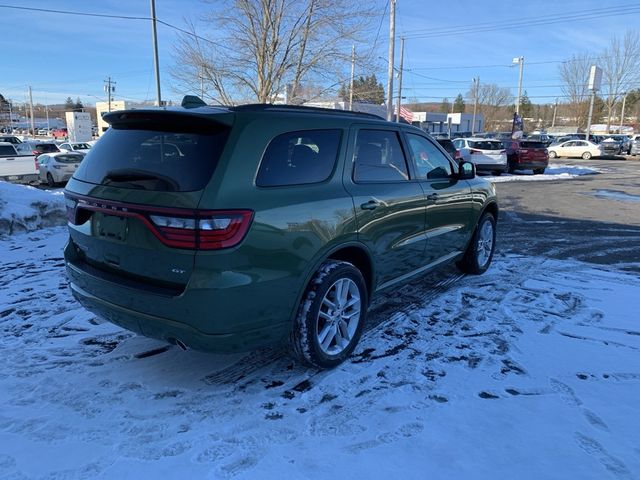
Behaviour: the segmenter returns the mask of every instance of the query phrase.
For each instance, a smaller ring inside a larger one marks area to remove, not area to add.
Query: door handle
[[[433,193],[426,196],[427,200],[437,201],[436,200],[438,199],[438,195],[437,193]]]
[[[373,210],[377,208],[380,204],[380,202],[375,200],[371,200],[367,202],[360,205],[360,208],[364,210]]]

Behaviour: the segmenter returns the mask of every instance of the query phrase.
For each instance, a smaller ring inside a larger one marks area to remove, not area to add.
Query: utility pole
[[[395,34],[395,14],[396,0],[390,0],[390,27],[389,40],[388,63],[388,72],[387,95],[387,121],[393,121],[393,86],[394,64]]]
[[[557,110],[558,103],[558,99],[557,98],[554,105],[554,109],[553,114],[551,127],[554,127],[555,125]]]
[[[622,133],[622,129],[624,120],[624,116],[626,103],[626,99],[628,94],[628,92],[624,94],[623,99],[621,114],[620,119],[619,132],[617,133]]]
[[[45,110],[46,114],[47,130],[48,133],[47,133],[49,136],[50,129],[50,125],[48,107],[48,103],[46,97],[45,99]]]
[[[355,45],[352,45],[352,49],[351,72],[350,79],[349,102],[349,110],[352,111],[353,109],[353,98],[355,67]]]
[[[154,58],[154,66],[156,82],[157,96],[157,105],[162,107],[161,94],[160,83],[159,62],[158,55],[157,34],[156,23],[155,0],[151,0],[151,9],[152,31],[153,44]]]
[[[585,140],[589,140],[591,124],[594,105],[594,103],[596,95],[596,90],[592,88],[592,93],[590,102],[590,106],[588,116],[588,122],[587,124]]]
[[[33,109],[32,90],[31,86],[29,86],[29,95],[30,115],[30,122],[32,135],[36,136],[35,135],[35,126]]]
[[[522,83],[523,73],[524,57],[520,56],[513,59],[513,64],[519,64],[519,76],[518,91],[516,107],[516,113],[520,114],[519,111],[521,100]]]
[[[398,75],[398,86],[397,105],[396,120],[397,124],[400,120],[401,98],[402,83],[403,61],[404,49],[404,45],[405,39],[401,37],[401,48],[400,63]]]
[[[479,77],[473,79],[473,83],[474,85],[473,89],[474,93],[474,106],[472,120],[472,125],[471,132],[472,136],[474,135],[475,131],[476,115],[477,111],[478,95],[480,79]]]
[[[116,91],[115,90],[115,86],[116,82],[112,80],[110,76],[105,80],[104,81],[105,85],[104,88],[108,95],[108,112],[111,112],[112,92]]]

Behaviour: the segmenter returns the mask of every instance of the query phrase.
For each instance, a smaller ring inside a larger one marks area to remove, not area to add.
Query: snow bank
[[[596,168],[582,166],[559,164],[549,164],[549,167],[545,169],[545,174],[534,175],[532,171],[528,170],[521,171],[515,174],[505,174],[499,177],[487,177],[489,181],[496,183],[528,181],[536,181],[561,180],[574,178],[580,176],[597,174],[603,172]]]
[[[11,235],[15,233],[34,231],[43,227],[62,225],[66,224],[66,214],[62,190],[45,191],[32,187],[0,181],[0,235]]]

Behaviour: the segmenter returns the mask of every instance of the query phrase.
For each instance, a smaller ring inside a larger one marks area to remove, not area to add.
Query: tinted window
[[[37,144],[34,146],[34,150],[39,152],[42,153],[50,153],[59,151],[58,147],[54,144]]]
[[[482,150],[498,150],[502,149],[502,143],[498,141],[468,141],[470,147]]]
[[[15,151],[14,147],[7,145],[0,145],[0,156],[12,156],[16,155],[16,151]]]
[[[397,133],[393,131],[377,130],[360,130],[357,135],[354,157],[354,168],[353,179],[357,182],[380,182],[408,180],[409,176],[407,166]]]
[[[319,183],[327,179],[333,170],[339,147],[341,135],[341,130],[311,130],[290,132],[277,136],[272,140],[264,153],[256,179],[256,185],[264,187]]]
[[[70,154],[59,155],[55,156],[55,158],[56,162],[63,163],[79,163],[84,159],[83,155],[68,153]]]
[[[409,145],[418,176],[418,178],[425,179],[437,179],[448,178],[452,173],[452,169],[451,164],[445,155],[433,144],[427,139],[421,136],[413,134],[407,134]]]
[[[545,144],[541,142],[531,141],[524,141],[520,143],[521,148],[546,148]]]
[[[147,130],[112,126],[103,135],[100,141],[92,148],[74,175],[76,179],[96,184],[108,185],[124,188],[159,191],[190,191],[201,190],[209,181],[214,171],[228,135],[228,129],[221,127],[200,128],[196,133],[185,127],[185,134],[174,131],[166,131],[158,126],[158,130]]]

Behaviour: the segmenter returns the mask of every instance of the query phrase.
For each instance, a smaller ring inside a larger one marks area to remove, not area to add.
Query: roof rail
[[[314,113],[319,114],[327,114],[345,116],[357,116],[371,118],[379,120],[387,120],[382,117],[374,114],[363,112],[307,106],[291,105],[257,104],[243,104],[245,105],[232,106],[228,107],[230,111],[235,111],[239,112],[248,111],[261,111],[284,112]]]

